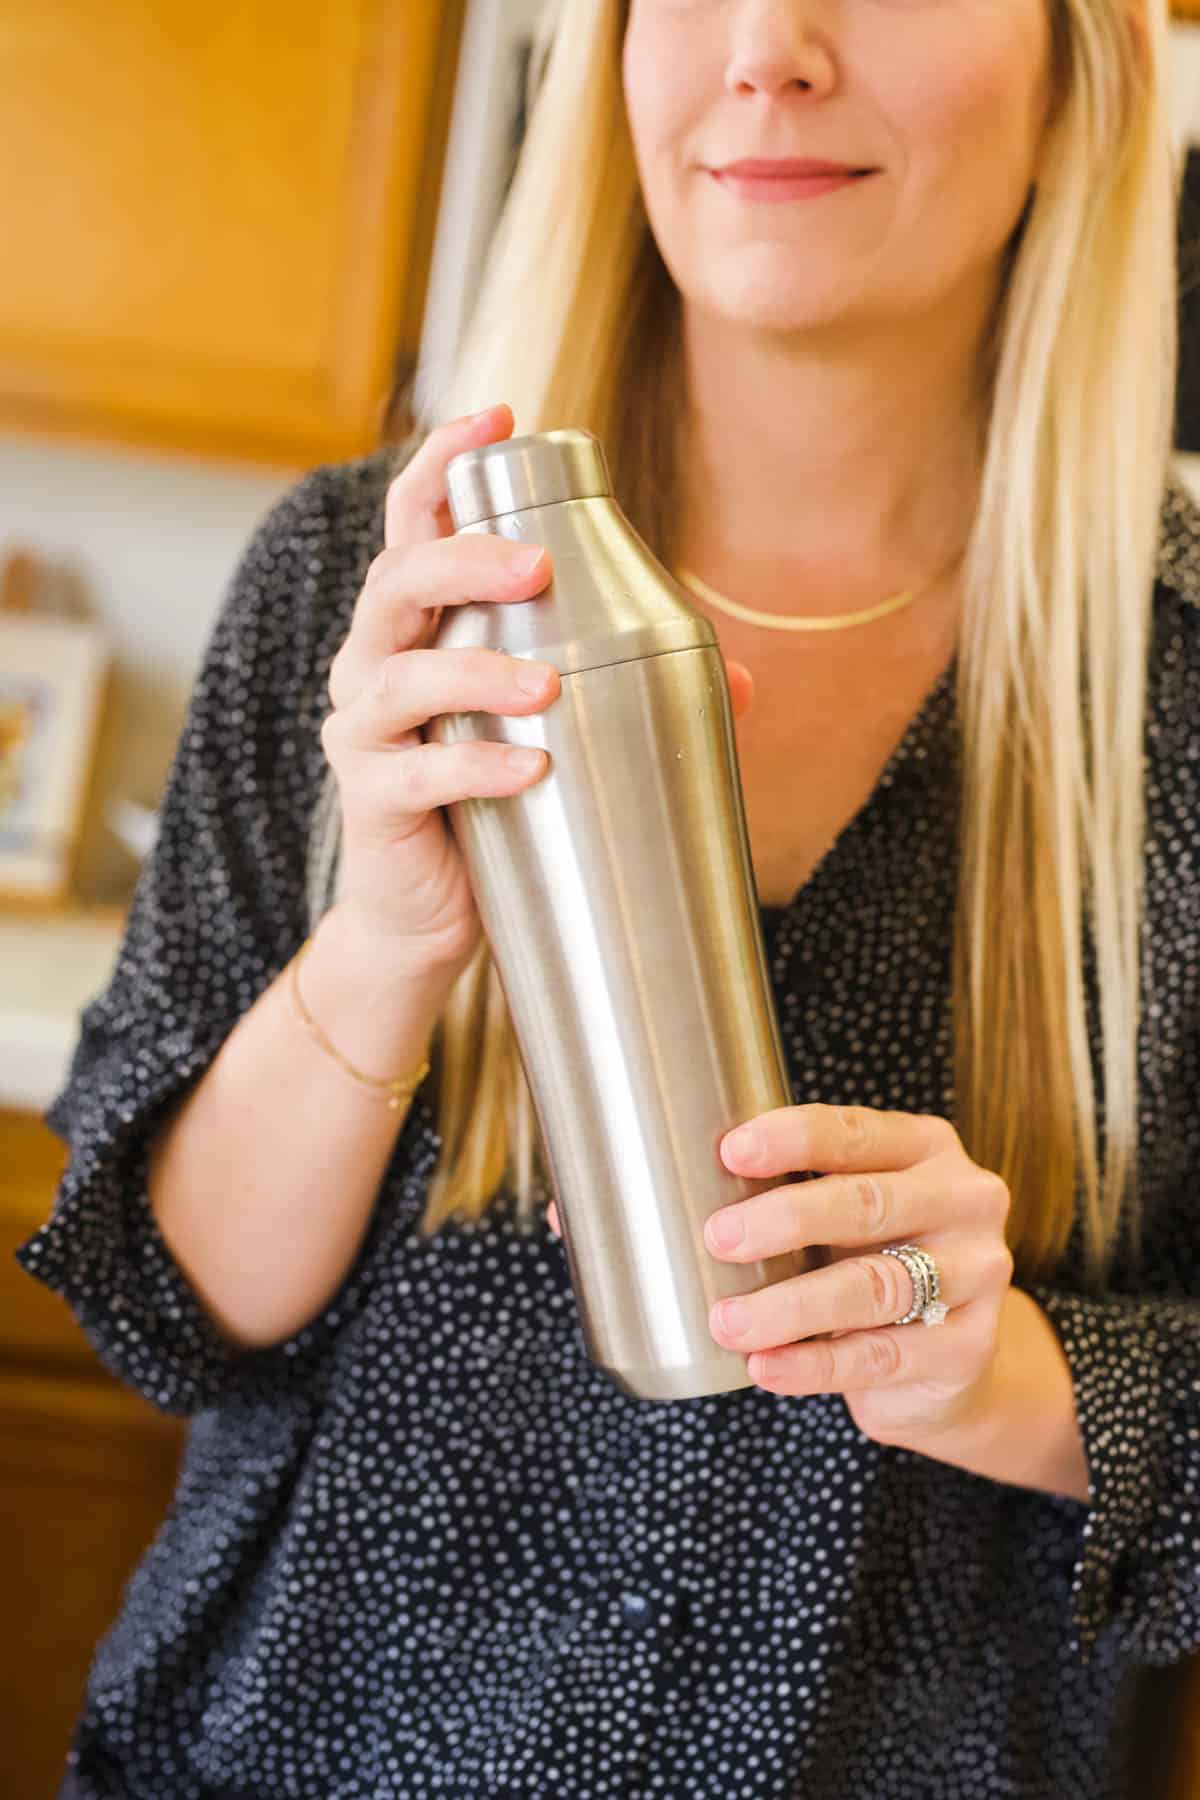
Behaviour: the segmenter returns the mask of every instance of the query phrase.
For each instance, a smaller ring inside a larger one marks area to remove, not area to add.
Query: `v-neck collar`
[[[785,904],[760,904],[759,913],[764,927],[773,926],[791,914],[825,873],[830,862],[878,808],[883,795],[895,785],[903,770],[914,764],[928,763],[933,767],[938,749],[944,747],[946,732],[954,718],[958,655],[956,650],[926,694],[887,760],[867,798],[846,823],[804,881]]]

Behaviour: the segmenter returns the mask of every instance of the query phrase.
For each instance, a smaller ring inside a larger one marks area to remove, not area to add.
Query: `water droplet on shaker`
[[[675,759],[679,761],[682,757],[683,753],[681,749],[677,749],[675,753]]]

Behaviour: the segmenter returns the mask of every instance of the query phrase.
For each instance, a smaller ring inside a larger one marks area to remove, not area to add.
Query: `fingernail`
[[[529,546],[514,554],[511,559],[511,567],[519,577],[523,577],[533,572],[541,563],[544,557],[544,550],[542,546]]]
[[[762,1136],[757,1128],[749,1125],[744,1125],[727,1134],[722,1147],[724,1153],[738,1160],[755,1160],[763,1150]]]
[[[745,1223],[740,1208],[727,1206],[709,1217],[705,1229],[706,1238],[713,1249],[720,1251],[732,1250],[742,1243],[745,1237]]]
[[[545,668],[540,665],[533,667],[524,664],[514,675],[514,683],[521,692],[531,697],[536,697],[543,693],[547,687],[549,678]]]
[[[748,1327],[750,1320],[750,1308],[746,1301],[739,1299],[728,1299],[717,1303],[713,1308],[709,1318],[712,1328],[723,1335],[732,1336],[740,1335]]]

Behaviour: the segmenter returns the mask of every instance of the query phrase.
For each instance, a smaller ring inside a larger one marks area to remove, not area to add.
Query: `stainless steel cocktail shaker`
[[[546,748],[551,762],[541,781],[518,795],[466,800],[448,808],[509,1007],[536,1112],[589,1356],[633,1397],[682,1399],[750,1386],[744,1355],[716,1344],[707,1323],[712,1302],[804,1271],[809,1259],[797,1253],[742,1266],[711,1257],[701,1235],[709,1214],[776,1183],[733,1176],[718,1157],[721,1136],[748,1117],[792,1102],[766,965],[725,668],[711,626],[645,544],[613,498],[603,446],[590,431],[562,429],[504,440],[456,455],[446,473],[455,528],[544,544],[552,556],[552,581],[529,602],[460,605],[444,610],[438,645],[489,647],[554,663],[562,677],[559,699],[535,716],[439,715],[425,733],[443,744],[474,737]]]

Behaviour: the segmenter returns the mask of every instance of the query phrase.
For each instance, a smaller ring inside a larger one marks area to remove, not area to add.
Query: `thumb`
[[[735,661],[727,661],[726,668],[732,711],[735,719],[740,718],[748,712],[754,702],[754,679],[749,669],[744,665]]]

